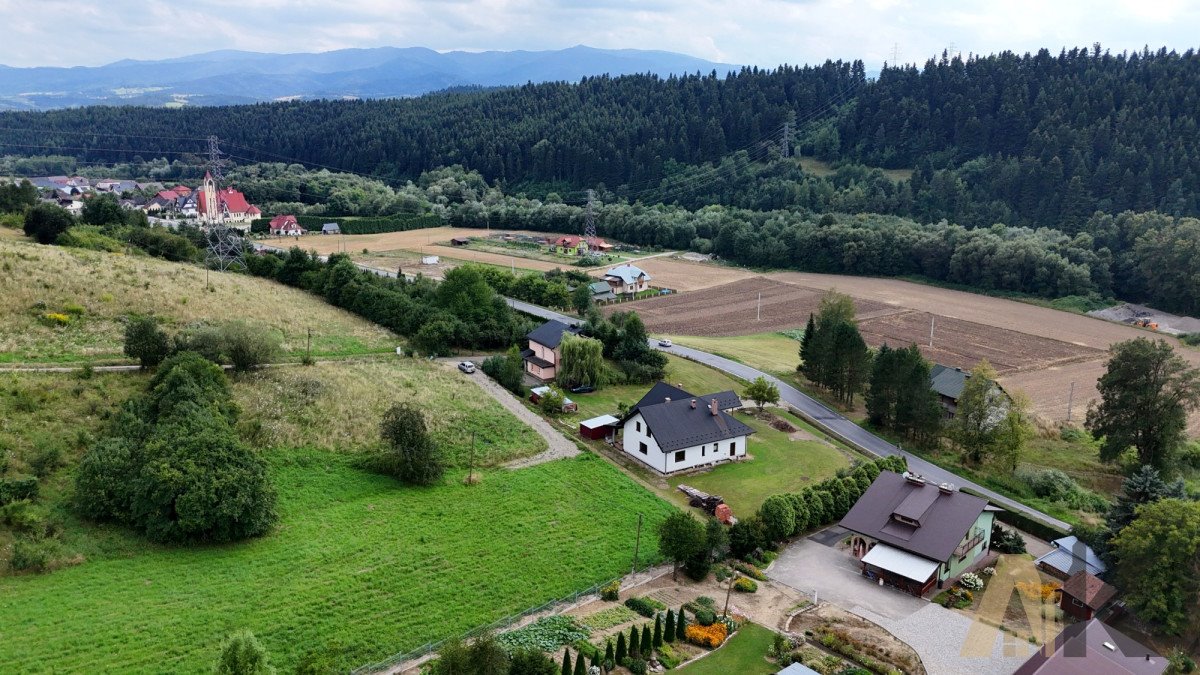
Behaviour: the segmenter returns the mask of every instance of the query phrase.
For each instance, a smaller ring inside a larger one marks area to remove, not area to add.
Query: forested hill
[[[0,153],[29,155],[66,154],[91,162],[179,156],[203,149],[202,136],[217,134],[237,160],[297,160],[395,179],[415,179],[422,170],[458,163],[511,185],[630,188],[616,192],[648,201],[680,193],[652,190],[665,175],[690,175],[689,206],[713,193],[773,208],[821,208],[826,202],[772,185],[770,198],[760,198],[761,181],[750,181],[744,189],[720,189],[723,182],[755,160],[769,158],[788,113],[796,114],[799,148],[829,161],[916,169],[910,182],[866,181],[862,202],[876,210],[929,222],[944,219],[969,226],[1016,225],[1054,227],[1074,235],[1094,211],[1155,210],[1174,215],[1200,214],[1200,55],[1162,51],[1120,55],[1084,49],[1064,52],[930,60],[924,67],[885,68],[877,80],[866,80],[863,63],[828,62],[822,66],[749,69],[725,76],[587,78],[576,84],[554,83],[483,92],[431,95],[415,99],[359,102],[310,102],[193,109],[97,108],[0,115]],[[745,149],[729,170],[715,175],[679,167],[713,161]]]

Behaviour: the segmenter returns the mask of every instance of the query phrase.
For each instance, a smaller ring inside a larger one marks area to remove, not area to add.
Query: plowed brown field
[[[1098,397],[1096,381],[1105,371],[1108,347],[1115,342],[1140,337],[1163,338],[1175,346],[1178,354],[1200,368],[1200,352],[1180,345],[1176,340],[1140,329],[1021,302],[895,280],[788,272],[753,277],[700,291],[662,297],[614,308],[638,310],[651,332],[675,335],[732,336],[803,327],[809,312],[815,310],[824,291],[833,288],[854,297],[863,336],[871,346],[918,344],[929,360],[968,369],[985,357],[1000,372],[1000,382],[1011,390],[1023,390],[1033,399],[1035,412],[1052,421],[1066,420],[1070,401],[1072,420],[1081,421],[1088,405]],[[1192,414],[1188,431],[1200,436],[1200,414]],[[762,321],[757,320],[758,293],[762,292]],[[928,347],[931,320],[934,324],[934,347]]]

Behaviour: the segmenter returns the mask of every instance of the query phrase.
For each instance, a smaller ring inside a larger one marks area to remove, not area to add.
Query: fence
[[[582,598],[593,595],[598,595],[602,587],[616,581],[624,580],[629,575],[623,575],[596,584],[588,588],[525,610],[519,613],[502,618],[490,624],[477,627],[457,638],[464,643],[487,633],[496,633],[514,626],[526,618],[553,610],[565,610],[576,604]],[[366,675],[383,672],[409,662],[413,662],[439,651],[450,639],[444,639],[437,642],[431,642],[410,651],[394,655],[380,662],[359,667],[350,673],[352,675]],[[636,568],[632,574],[645,572],[656,566],[657,562]]]

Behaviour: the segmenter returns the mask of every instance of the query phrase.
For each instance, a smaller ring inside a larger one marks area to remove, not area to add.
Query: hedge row
[[[1003,504],[997,504],[989,499],[988,502],[1003,509],[994,513],[997,520],[1046,541],[1050,541],[1067,536],[1067,532],[1044,523],[1022,512],[1011,510]],[[985,495],[968,488],[960,488],[962,492],[986,499]]]
[[[445,224],[439,216],[426,214],[422,215],[358,218],[301,215],[296,217],[297,223],[310,232],[319,233],[325,223],[337,223],[343,234],[373,234],[439,227]],[[270,218],[258,218],[251,223],[251,232],[268,233]]]

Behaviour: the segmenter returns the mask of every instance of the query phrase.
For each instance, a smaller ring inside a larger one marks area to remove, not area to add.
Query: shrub
[[[19,538],[13,542],[9,565],[13,571],[22,572],[44,572],[50,569],[53,560],[52,549],[45,541],[33,539]]]
[[[739,577],[734,584],[734,590],[745,593],[753,593],[757,591],[758,585],[755,581],[746,577]]]
[[[702,609],[697,611],[695,615],[696,620],[699,625],[704,627],[711,626],[716,620],[716,615],[711,609]]]
[[[760,581],[765,581],[767,578],[764,573],[752,564],[741,562],[735,562],[733,566],[738,571],[753,579]]]
[[[68,230],[75,222],[74,217],[66,210],[54,204],[41,203],[33,206],[26,211],[24,222],[24,233],[42,244],[53,244],[60,235]]]
[[[165,332],[160,328],[158,320],[151,316],[134,316],[129,319],[125,326],[124,335],[124,354],[130,358],[138,360],[142,368],[149,368],[159,365],[169,354],[171,350],[170,340]]]
[[[273,331],[263,326],[252,324],[242,321],[234,321],[224,325],[222,331],[225,351],[235,371],[244,372],[251,370],[274,360],[281,349],[279,336]]]
[[[551,388],[540,396],[538,405],[542,412],[548,415],[553,416],[561,415],[563,411],[564,397],[562,393],[555,389]]]
[[[548,652],[587,638],[590,632],[586,627],[582,626],[571,617],[562,615],[542,617],[536,621],[521,628],[499,635],[494,641],[509,652],[521,648],[532,648]]]
[[[981,577],[971,572],[967,572],[962,575],[959,580],[959,584],[966,589],[975,591],[983,589],[984,583]]]
[[[662,604],[649,598],[641,597],[631,597],[624,602],[625,606],[633,610],[644,617],[653,618],[660,609],[665,608]]]
[[[253,634],[249,631],[240,631],[230,636],[223,646],[220,654],[213,667],[213,672],[217,675],[270,675],[275,673],[275,668],[270,665],[269,657],[265,649]]]
[[[699,646],[710,648],[715,648],[723,644],[727,636],[727,627],[722,623],[713,623],[710,625],[694,625],[688,626],[685,630],[686,639],[690,642]]]
[[[40,322],[45,325],[52,327],[60,327],[70,325],[71,321],[71,317],[65,313],[53,312],[49,312],[41,315]]]
[[[381,422],[380,433],[386,448],[372,460],[373,467],[381,472],[413,485],[433,485],[441,480],[445,467],[442,451],[429,437],[423,415],[416,407],[406,403],[395,404],[385,413]]]
[[[1007,529],[995,523],[992,530],[991,545],[991,549],[997,552],[1010,554],[1023,553],[1027,550],[1024,538],[1016,531]]]
[[[519,396],[524,396],[523,376],[524,372],[523,361],[518,350],[514,346],[505,355],[489,357],[482,362],[481,367],[484,373],[508,390]]]
[[[615,601],[619,599],[620,585],[620,580],[614,580],[600,588],[600,596],[603,600],[610,601]]]
[[[641,659],[634,659],[629,662],[628,668],[633,675],[646,675],[648,667],[646,661]]]
[[[44,531],[45,521],[29,500],[24,499],[11,502],[0,507],[0,522],[15,532],[30,533]]]
[[[988,566],[982,569],[981,574],[986,577],[990,577],[996,575],[996,568]]]
[[[678,666],[682,660],[680,656],[676,654],[675,648],[668,644],[664,644],[658,651],[658,660],[665,668],[669,670]]]
[[[765,500],[760,508],[758,514],[763,523],[767,537],[773,541],[781,541],[790,536],[795,528],[795,511],[790,500],[784,495],[773,495]]]
[[[0,506],[16,500],[34,500],[38,495],[38,479],[31,476],[18,476],[6,478],[0,478]]]
[[[64,464],[62,447],[56,442],[42,446],[29,461],[29,466],[38,478],[43,478],[49,475]]]

